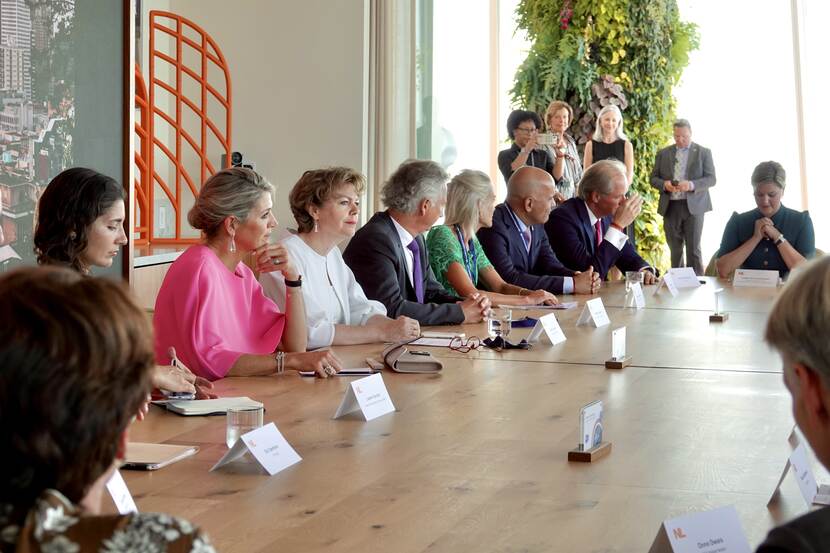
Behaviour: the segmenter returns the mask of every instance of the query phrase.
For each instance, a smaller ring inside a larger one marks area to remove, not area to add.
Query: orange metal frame
[[[194,197],[198,196],[198,190],[207,177],[216,171],[208,158],[208,130],[212,133],[226,154],[226,163],[230,163],[232,110],[231,105],[231,80],[226,60],[214,40],[201,28],[191,21],[173,13],[153,10],[149,15],[149,88],[141,78],[140,69],[136,68],[136,104],[141,110],[141,122],[136,124],[137,142],[136,163],[140,182],[136,182],[136,199],[141,217],[136,222],[135,231],[139,234],[136,244],[184,244],[194,242],[198,239],[182,237],[183,214],[182,201],[183,180]],[[175,216],[175,236],[162,238],[154,235],[154,198],[158,187],[171,203]],[[167,183],[156,171],[155,157],[157,149],[170,160],[175,173],[174,183]],[[183,140],[192,148],[199,160],[199,174],[196,182],[183,165]],[[208,93],[225,109],[224,134],[208,116]],[[226,95],[222,95],[208,81],[208,61],[212,62],[224,74]],[[155,134],[155,121],[157,116],[167,122],[175,132],[172,148]],[[156,32],[167,34],[175,40],[175,57],[156,49]],[[174,105],[170,108],[172,115],[156,106],[156,91],[159,86],[174,98]],[[182,113],[183,106],[189,108],[199,119],[198,132],[193,134],[184,128]],[[182,93],[184,74],[194,79],[200,90],[199,98],[195,101]],[[183,60],[183,46],[189,47],[199,54],[199,68],[188,67]],[[169,83],[156,74],[156,60],[162,60],[172,67]],[[198,42],[186,34],[199,36]]]

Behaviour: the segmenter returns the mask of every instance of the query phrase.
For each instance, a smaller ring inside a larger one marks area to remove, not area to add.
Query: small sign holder
[[[580,428],[581,442],[573,449],[568,452],[568,462],[593,462],[607,456],[611,451],[612,447],[611,442],[603,441],[603,430],[602,419],[603,405],[599,399],[586,405],[580,409]]]
[[[612,443],[604,441],[598,445],[588,450],[582,450],[580,446],[568,452],[568,462],[594,462],[610,454],[612,447]]]
[[[714,291],[715,303],[715,308],[713,313],[709,317],[709,322],[711,323],[715,322],[718,323],[722,323],[728,320],[728,313],[721,313],[719,309],[719,295],[723,290],[723,288],[719,288]]]
[[[626,327],[621,327],[612,331],[612,357],[604,362],[606,369],[621,370],[633,363],[631,356],[626,355]]]

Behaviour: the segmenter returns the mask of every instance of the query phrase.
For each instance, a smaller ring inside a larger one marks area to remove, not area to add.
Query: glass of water
[[[644,277],[643,272],[639,271],[627,271],[625,274],[625,289],[626,293],[630,292],[634,283],[637,282],[642,286]]]
[[[263,426],[263,419],[264,409],[261,407],[249,408],[228,408],[226,418],[226,445],[231,449],[239,437],[251,431]]]
[[[512,314],[510,309],[502,308],[492,308],[486,319],[489,337],[495,339],[498,337],[505,339],[509,336],[511,328]]]

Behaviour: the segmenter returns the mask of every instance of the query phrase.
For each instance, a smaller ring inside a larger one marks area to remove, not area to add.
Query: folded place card
[[[743,531],[737,512],[732,505],[712,510],[687,515],[664,521],[648,553],[750,553],[751,549]]]
[[[671,274],[674,281],[678,289],[696,288],[700,286],[701,284],[693,268],[689,267],[684,267],[680,268],[675,268],[669,269],[668,273]]]
[[[638,281],[631,284],[631,291],[633,300],[633,304],[636,309],[641,309],[645,308],[645,302],[643,290],[641,285]]]
[[[234,461],[244,456],[246,452],[250,452],[257,461],[271,476],[303,460],[278,430],[275,424],[272,422],[240,436],[232,447],[209,471],[213,471]]]
[[[678,288],[676,284],[675,280],[671,273],[667,273],[663,275],[653,295],[657,295],[664,285],[666,286],[673,298],[678,295]]]
[[[535,343],[539,341],[540,337],[544,334],[553,346],[563,342],[567,339],[556,318],[555,314],[551,313],[539,318],[527,339],[528,343]]]
[[[396,411],[386,388],[381,374],[374,375],[359,379],[350,383],[342,400],[333,418],[337,418],[359,410],[367,422],[381,416]]]
[[[595,298],[586,302],[582,312],[579,317],[576,324],[577,326],[586,325],[591,325],[598,328],[606,325],[610,323],[609,319],[603,304],[601,298]]]
[[[763,270],[737,269],[734,274],[733,279],[733,286],[738,287],[777,287],[779,280],[779,272],[774,270]]]
[[[122,515],[139,512],[124,479],[119,470],[115,470],[113,474],[106,484],[106,487],[112,498],[118,512]]]

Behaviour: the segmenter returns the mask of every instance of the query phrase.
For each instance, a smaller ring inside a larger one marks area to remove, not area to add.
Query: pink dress
[[[265,296],[251,269],[241,262],[232,274],[213,251],[202,245],[194,245],[187,249],[171,266],[166,275],[156,300],[154,318],[156,363],[164,365],[169,364],[168,347],[174,346],[179,359],[198,375],[213,381],[224,377],[241,354],[269,354],[275,351],[281,339],[285,323],[285,317],[271,300]]]

